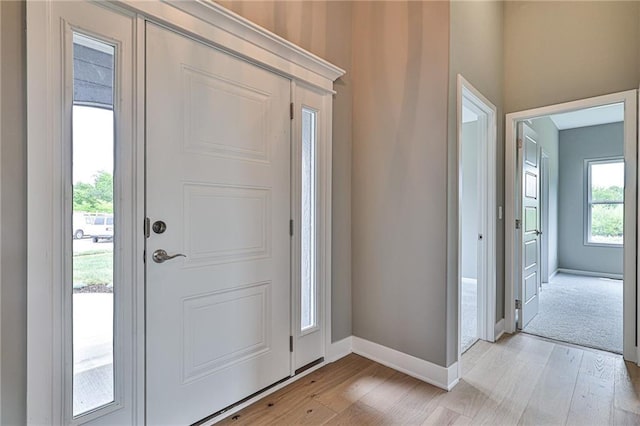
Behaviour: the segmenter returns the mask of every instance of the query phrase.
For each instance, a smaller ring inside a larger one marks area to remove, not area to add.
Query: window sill
[[[589,247],[595,247],[614,248],[618,248],[622,249],[624,246],[624,244],[601,243],[596,242],[584,242],[583,245]]]

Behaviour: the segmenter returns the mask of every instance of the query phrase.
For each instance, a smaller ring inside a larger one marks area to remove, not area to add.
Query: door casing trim
[[[505,308],[505,332],[513,334],[516,330],[515,287],[520,281],[516,251],[517,234],[515,228],[516,212],[516,205],[519,201],[516,196],[515,180],[518,169],[516,157],[517,149],[517,122],[555,114],[616,103],[625,103],[624,122],[624,139],[625,177],[627,184],[625,189],[624,254],[624,266],[623,347],[623,355],[626,360],[638,363],[640,356],[636,344],[640,327],[636,313],[636,308],[640,303],[636,287],[638,266],[636,256],[638,249],[636,234],[638,205],[637,200],[638,175],[637,170],[638,139],[637,126],[638,115],[637,100],[637,89],[537,108],[506,114],[505,123]]]
[[[497,142],[497,108],[459,73],[457,79],[457,151],[458,207],[457,218],[458,230],[457,277],[458,299],[458,338],[457,345],[459,362],[462,354],[461,342],[462,258],[462,158],[462,110],[464,101],[468,101],[486,116],[482,120],[483,136],[479,143],[482,157],[481,173],[483,182],[484,190],[481,196],[481,222],[483,237],[483,246],[481,259],[478,263],[479,274],[478,287],[479,339],[494,342],[496,338],[495,334],[496,300],[496,223],[497,219],[496,208],[496,164]],[[457,374],[461,378],[461,370]]]

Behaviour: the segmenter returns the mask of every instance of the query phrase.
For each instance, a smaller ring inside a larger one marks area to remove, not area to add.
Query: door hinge
[[[520,219],[516,219],[515,222],[515,229],[520,229]]]
[[[517,141],[517,148],[520,149],[523,147],[523,140],[520,138],[518,138]]]
[[[150,220],[147,216],[144,221],[144,232],[145,238],[149,238],[150,236],[150,228],[151,228],[150,224]]]
[[[294,234],[294,223],[293,219],[291,219],[289,225],[289,230],[290,236],[293,236]]]
[[[521,300],[516,299],[515,302],[515,309],[522,309],[522,304]]]
[[[289,347],[291,354],[293,351],[293,336],[290,336],[289,343]]]
[[[294,103],[290,103],[290,119],[293,119],[294,117]]]
[[[143,250],[143,263],[147,264],[146,263],[146,250]]]

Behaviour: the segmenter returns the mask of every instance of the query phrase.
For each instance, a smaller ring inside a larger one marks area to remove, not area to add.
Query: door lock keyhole
[[[160,234],[164,233],[167,227],[165,222],[163,221],[155,221],[152,226],[153,233]]]

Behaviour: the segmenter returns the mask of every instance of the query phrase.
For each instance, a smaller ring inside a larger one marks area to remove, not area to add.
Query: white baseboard
[[[553,277],[554,277],[558,274],[559,270],[557,268],[554,272],[549,275],[549,281],[553,279]]]
[[[494,341],[498,341],[502,336],[505,332],[504,324],[505,324],[504,318],[503,318],[496,323],[494,327]]]
[[[358,337],[352,337],[352,346],[353,352],[391,368],[448,391],[452,389],[457,383],[459,379],[458,374],[458,362],[455,363],[448,367],[443,367],[421,359]]]
[[[327,349],[326,354],[325,361],[329,363],[334,362],[352,353],[352,335],[341,340],[332,343]]]
[[[624,275],[620,274],[615,274],[599,272],[588,271],[568,269],[564,268],[558,268],[557,272],[558,272],[576,275],[587,276],[606,278],[617,279],[622,280]]]
[[[354,336],[350,336],[339,341],[333,343],[327,348],[325,361],[259,394],[212,419],[201,423],[202,426],[212,425],[232,415],[265,397],[285,387],[328,364],[337,360],[351,353],[355,353],[391,368],[448,391],[452,389],[459,381],[458,370],[459,363],[457,362],[448,367],[443,367],[401,352]]]

